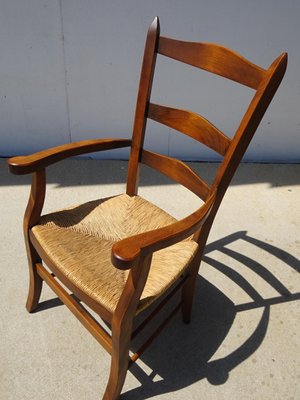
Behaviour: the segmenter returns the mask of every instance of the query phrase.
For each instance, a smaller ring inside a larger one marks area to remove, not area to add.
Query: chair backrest
[[[139,167],[140,162],[154,168],[185,186],[199,196],[203,201],[207,199],[212,190],[216,190],[217,194],[214,207],[209,217],[212,221],[235,171],[249,144],[285,73],[287,62],[287,54],[283,53],[266,69],[257,66],[231,50],[216,44],[187,42],[172,39],[160,36],[159,19],[155,18],[149,29],[146,41],[137,101],[133,132],[132,146],[128,169],[127,194],[132,196],[137,194]],[[254,89],[255,93],[244,116],[233,138],[229,138],[211,123],[201,116],[189,111],[154,104],[150,102],[152,84],[157,54],[160,54],[224,77]],[[223,158],[214,180],[210,186],[184,163],[176,159],[148,151],[143,148],[147,117],[177,130],[199,141],[219,153]]]

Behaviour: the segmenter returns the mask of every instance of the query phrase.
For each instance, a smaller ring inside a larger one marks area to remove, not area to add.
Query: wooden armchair
[[[148,31],[139,87],[132,139],[104,139],[83,141],[64,145],[27,156],[17,156],[8,160],[10,171],[15,174],[32,174],[31,192],[24,219],[24,232],[29,264],[30,284],[26,308],[30,313],[37,307],[42,287],[42,281],[46,282],[112,357],[110,376],[103,399],[117,399],[120,394],[128,368],[141,354],[153,337],[130,358],[129,351],[131,340],[180,288],[181,294],[179,303],[158,330],[180,309],[185,323],[189,322],[196,278],[205,244],[216,213],[232,177],[245,151],[284,75],[287,63],[287,53],[282,53],[267,70],[253,64],[227,48],[214,44],[185,42],[160,36],[159,21],[156,17]],[[163,55],[222,76],[254,89],[254,96],[233,138],[229,138],[203,117],[192,112],[150,103],[151,89],[157,55]],[[41,216],[45,194],[45,168],[68,157],[102,150],[131,146],[126,194],[90,202],[68,209]],[[181,132],[201,142],[224,157],[213,182],[210,186],[182,161],[145,150],[143,145],[147,118],[157,121]],[[203,205],[189,216],[178,221],[164,211],[137,195],[139,163],[143,163],[159,171],[191,190],[203,200]],[[153,312],[132,332],[133,319],[154,302],[158,303]],[[111,326],[111,335],[106,332],[85,309],[83,304],[87,305]],[[61,283],[80,300],[79,304]]]

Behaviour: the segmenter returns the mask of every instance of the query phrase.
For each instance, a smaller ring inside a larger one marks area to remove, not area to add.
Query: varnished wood
[[[172,39],[165,37],[160,37],[159,42],[158,53],[205,70],[210,72],[227,78],[257,90],[266,73],[264,69],[250,62],[245,58],[229,49],[219,45],[210,43],[189,42]]]
[[[205,222],[209,215],[212,206],[215,200],[215,193],[212,193],[203,206],[193,213],[186,217],[170,225],[151,231],[128,237],[114,244],[112,250],[112,261],[115,266],[120,269],[129,269],[132,264],[138,260],[141,255],[150,254],[161,249],[172,245],[187,238],[199,229]]]
[[[186,187],[202,199],[205,201],[210,191],[209,187],[204,180],[203,180],[188,166],[183,162],[171,157],[166,156],[156,153],[145,150],[142,150],[141,162],[153,168]]]
[[[41,262],[41,260],[29,237],[29,231],[31,227],[37,223],[40,217],[44,203],[46,188],[46,181],[45,170],[43,169],[32,175],[31,189],[28,202],[23,221],[23,230],[26,249],[29,269],[29,290],[26,305],[27,310],[31,312],[36,309],[41,294],[42,286],[42,278],[37,274],[36,267],[37,263]]]
[[[105,349],[109,353],[111,354],[112,348],[112,342],[111,338],[107,332],[84,310],[72,296],[65,290],[63,288],[49,272],[44,268],[42,264],[38,263],[37,266],[37,272],[42,279],[46,282],[60,299],[70,310],[76,317],[94,337]]]
[[[195,291],[196,280],[198,275],[200,265],[206,241],[205,241],[202,248],[201,243],[200,243],[197,251],[188,269],[187,274],[187,279],[183,285],[181,294],[182,300],[182,318],[184,323],[188,324],[191,320],[191,316],[193,300],[194,295]],[[203,224],[200,229],[207,226],[207,224]]]
[[[160,27],[158,18],[155,18],[148,31],[145,48],[140,80],[135,114],[133,132],[131,153],[128,168],[128,172],[126,193],[131,196],[136,195],[138,190],[139,168],[139,163],[141,151],[143,146],[146,126],[147,119],[146,118],[148,104],[151,94],[152,84],[156,60],[156,54],[160,32]]]
[[[230,139],[210,122],[203,117],[195,113],[186,110],[176,109],[151,103],[150,102],[148,110],[148,118],[166,125],[201,142],[221,155],[225,155],[226,152],[230,143]]]
[[[287,53],[282,53],[271,65],[267,71],[264,79],[255,94],[234,136],[229,149],[218,171],[213,184],[214,187],[222,186],[223,190],[227,188],[256,130],[268,107],[285,73],[287,65]]]
[[[8,161],[10,172],[18,175],[31,173],[44,168],[63,159],[87,153],[119,148],[131,146],[131,140],[127,139],[96,139],[94,140],[87,140],[65,144],[45,150],[26,156],[18,156],[10,158]]]
[[[194,238],[199,243],[198,256],[201,260],[210,230],[217,212],[228,187],[235,172],[256,130],[281,82],[285,73],[287,65],[287,53],[283,53],[274,61],[268,69],[265,77],[261,83],[252,100],[236,132],[228,150],[218,170],[212,186],[217,192],[216,198],[206,222],[200,227],[199,231],[195,233]],[[187,288],[185,296],[193,296],[197,273],[195,273],[194,283],[191,275],[191,279]],[[185,313],[191,313],[187,309]],[[199,268],[194,267],[197,272]],[[192,301],[190,301],[190,308],[192,305]]]
[[[134,264],[131,269],[123,292],[119,301],[115,312],[113,316],[112,325],[112,359],[109,379],[103,398],[105,400],[115,400],[119,397],[126,375],[129,363],[129,348],[131,339],[133,318],[138,305],[140,297],[144,288],[150,268],[152,258],[152,254],[148,254],[148,255],[140,257]]]
[[[24,224],[23,222],[24,231],[28,232],[27,231],[38,222],[43,208],[45,198],[46,190],[46,174],[45,169],[42,169],[32,174],[31,190],[27,206],[24,217]]]
[[[11,172],[17,174],[33,173],[31,192],[24,219],[24,233],[30,272],[30,284],[27,306],[28,311],[33,311],[38,303],[43,280],[48,284],[75,315],[94,336],[111,354],[112,359],[109,379],[103,398],[107,400],[118,400],[129,364],[138,357],[144,346],[129,360],[129,348],[132,337],[144,327],[181,286],[181,303],[176,307],[176,311],[181,308],[184,322],[190,322],[195,285],[206,242],[214,219],[230,181],[284,75],[287,63],[287,54],[283,53],[267,70],[255,65],[231,50],[215,44],[185,42],[161,37],[158,17],[151,24],[147,35],[134,121],[132,141],[127,139],[107,139],[91,140],[68,144],[23,157],[14,157],[8,161]],[[114,313],[111,313],[76,287],[60,270],[36,239],[31,228],[38,224],[43,206],[45,194],[45,172],[44,168],[67,157],[131,145],[131,150],[127,181],[127,195],[134,196],[137,192],[140,161],[147,164],[188,188],[204,200],[204,204],[197,210],[181,220],[162,228],[125,238],[114,244],[112,249],[111,260],[114,267],[128,271],[128,277]],[[189,111],[176,109],[151,103],[151,90],[157,54],[161,54],[233,80],[256,90],[253,98],[232,140],[231,140],[203,117]],[[199,141],[221,154],[224,158],[210,187],[184,163],[169,157],[150,152],[144,149],[144,140],[147,118],[151,118],[183,133]],[[180,280],[174,283],[166,299],[162,301],[136,331],[132,334],[132,324],[148,277],[153,253],[185,239],[191,235],[198,244],[198,248]],[[93,318],[69,295],[60,282],[111,325],[112,333],[111,337],[100,328]],[[46,263],[52,274],[43,267],[41,259]],[[152,341],[152,335],[148,342]]]

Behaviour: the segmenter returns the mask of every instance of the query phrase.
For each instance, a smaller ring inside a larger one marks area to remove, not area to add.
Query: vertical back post
[[[143,147],[145,131],[146,127],[148,103],[150,98],[153,78],[156,61],[157,50],[160,31],[159,20],[157,16],[150,26],[148,32],[145,47],[138,93],[137,100],[134,122],[132,144],[128,168],[127,185],[126,193],[131,196],[137,195],[139,172],[139,162],[141,151]]]
[[[267,71],[266,76],[261,83],[254,96],[236,132],[221,164],[219,168],[216,176],[211,186],[212,190],[217,190],[216,200],[213,206],[209,216],[205,223],[197,234],[193,237],[199,244],[203,251],[209,233],[216,214],[228,187],[238,166],[241,161],[254,134],[281,82],[285,73],[287,65],[287,53],[283,53],[271,64]]]

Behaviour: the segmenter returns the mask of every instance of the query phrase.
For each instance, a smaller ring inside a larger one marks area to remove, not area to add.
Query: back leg
[[[198,251],[190,267],[189,276],[182,288],[181,296],[182,298],[182,318],[184,323],[190,323],[191,319],[192,307],[196,284],[201,258],[202,252]]]

